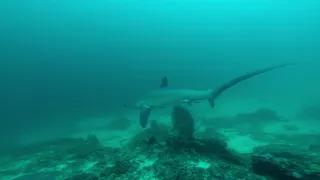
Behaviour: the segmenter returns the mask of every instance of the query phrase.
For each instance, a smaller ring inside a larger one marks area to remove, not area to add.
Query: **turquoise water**
[[[74,136],[95,132],[99,134],[104,122],[115,117],[128,116],[134,124],[135,133],[140,130],[137,125],[139,111],[124,108],[123,104],[133,104],[146,93],[158,88],[162,77],[167,75],[170,88],[212,89],[241,74],[257,69],[288,62],[300,62],[296,65],[265,74],[242,83],[226,92],[217,100],[215,110],[210,109],[207,103],[196,105],[191,109],[198,119],[214,116],[233,116],[239,113],[248,113],[261,108],[270,108],[287,118],[298,122],[301,133],[318,133],[314,127],[320,119],[318,114],[320,97],[319,91],[320,27],[320,2],[315,0],[160,0],[125,0],[121,1],[111,0],[80,1],[70,0],[39,0],[17,1],[2,0],[0,4],[0,77],[2,84],[0,90],[0,135],[3,149],[20,144],[57,137]],[[152,119],[166,119],[171,109],[153,113]],[[312,114],[308,111],[307,115],[299,116],[302,108],[316,107]],[[311,116],[312,121],[304,119]],[[269,127],[270,132],[277,131]]]

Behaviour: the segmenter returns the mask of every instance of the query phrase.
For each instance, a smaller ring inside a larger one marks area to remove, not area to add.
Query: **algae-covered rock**
[[[67,151],[72,154],[74,158],[83,158],[88,156],[97,151],[101,148],[101,145],[98,139],[95,135],[90,135],[80,143],[78,144],[76,144],[69,148],[68,149]]]
[[[150,129],[148,130],[150,135],[151,136],[155,137],[157,140],[158,141],[165,141],[167,139],[169,132],[169,127],[166,125],[162,123],[155,121],[157,120],[152,120],[150,124]]]
[[[180,138],[182,138],[186,140],[189,140],[193,138],[193,134],[195,130],[195,124],[194,119],[189,111],[184,107],[180,105],[178,105],[173,108],[172,117],[171,115],[172,121],[172,130],[175,131]]]
[[[210,156],[219,158],[219,159],[227,161],[237,165],[241,165],[246,166],[246,163],[244,159],[239,155],[235,152],[229,149],[228,148],[226,142],[220,139],[221,138],[200,139],[195,138],[192,140],[188,141],[184,141],[179,138],[180,137],[170,136],[167,140],[167,146],[172,148],[175,151],[191,151],[203,156]]]
[[[233,163],[239,165],[245,165],[244,161],[237,155],[233,152],[227,148],[227,145],[224,139],[216,133],[211,132],[209,137],[198,136],[194,136],[195,127],[195,123],[193,118],[191,114],[187,109],[182,106],[178,105],[179,106],[175,106],[172,115],[172,124],[173,128],[166,141],[166,146],[170,147],[176,151],[193,151],[202,155],[215,156],[219,158]]]
[[[280,121],[286,120],[278,115],[276,112],[270,109],[264,108],[262,108],[250,113],[239,113],[239,114],[235,116],[235,119],[242,122],[256,123]]]
[[[21,176],[17,178],[11,179],[14,180],[56,180],[60,173],[55,171],[52,171],[48,172],[41,172],[31,173]]]
[[[305,149],[301,148],[297,146],[293,146],[282,144],[278,145],[269,145],[256,148],[252,157],[252,168],[255,173],[272,177],[272,178],[282,180],[320,180],[320,169],[315,169],[319,166],[316,166],[317,162],[314,162],[314,157],[319,155],[311,153]]]
[[[84,172],[82,173],[76,174],[70,177],[64,179],[67,180],[99,180],[99,177],[96,175],[92,173],[88,173]]]

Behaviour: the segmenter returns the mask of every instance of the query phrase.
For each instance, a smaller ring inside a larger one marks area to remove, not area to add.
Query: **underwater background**
[[[118,141],[117,137],[105,135],[110,132],[105,125],[111,119],[128,117],[134,130],[121,132],[131,137],[142,130],[138,125],[139,111],[125,108],[124,104],[132,105],[142,96],[148,92],[159,88],[161,78],[167,75],[170,88],[213,89],[235,77],[254,70],[288,62],[298,62],[298,64],[268,73],[243,82],[224,93],[217,101],[214,109],[210,108],[208,102],[189,108],[197,119],[219,116],[235,116],[240,113],[250,113],[263,108],[267,108],[290,120],[290,125],[271,125],[264,129],[267,133],[281,134],[318,135],[320,124],[320,71],[320,2],[316,0],[166,0],[96,0],[92,1],[78,0],[2,0],[0,4],[0,77],[1,81],[0,96],[0,132],[1,152],[6,152],[23,144],[39,142],[53,138],[85,136],[92,133],[107,144],[107,140]],[[153,114],[151,119],[170,119],[171,108]],[[230,126],[239,125],[235,120]],[[202,124],[202,128],[208,127]]]

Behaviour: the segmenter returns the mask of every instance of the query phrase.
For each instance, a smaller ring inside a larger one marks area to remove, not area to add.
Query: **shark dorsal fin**
[[[161,81],[160,88],[167,88],[168,86],[168,78],[165,76],[164,76]]]

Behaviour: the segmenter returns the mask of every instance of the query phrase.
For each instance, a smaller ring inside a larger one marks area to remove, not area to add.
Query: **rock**
[[[320,144],[312,143],[314,144],[310,144],[308,147],[309,150],[311,151],[320,152]]]
[[[120,131],[127,130],[132,124],[132,122],[126,117],[119,117],[121,118],[117,118],[112,120],[107,124],[106,128],[109,130],[122,130]]]
[[[165,141],[167,139],[169,132],[169,127],[167,125],[160,123],[155,120],[152,120],[150,124],[150,129],[149,127],[148,131],[150,135],[150,136],[154,137],[159,141]]]
[[[70,148],[69,151],[71,153],[72,153],[74,158],[84,158],[97,151],[101,148],[101,143],[100,145],[99,141],[95,135],[89,135],[83,142]]]
[[[167,146],[172,148],[175,151],[193,151],[201,155],[208,156],[214,156],[237,165],[246,165],[246,162],[238,155],[235,152],[228,149],[227,146],[226,142],[222,139],[218,137],[204,138],[200,138],[196,137],[191,140],[186,141],[178,136],[176,136],[173,134],[167,139],[166,144]]]
[[[260,180],[265,179],[259,176],[249,172],[249,170],[240,166],[234,166],[219,162],[218,164],[216,160],[209,161],[205,161],[201,156],[194,157],[195,155],[188,154],[184,153],[180,153],[170,157],[160,158],[153,164],[152,168],[155,175],[158,179],[169,180],[213,180],[217,179],[230,180],[240,179],[253,180]]]
[[[124,174],[128,172],[130,168],[131,164],[129,161],[121,160],[123,161],[119,160],[116,160],[114,165],[113,167],[114,173],[119,174]]]
[[[268,122],[284,120],[280,117],[279,117],[275,111],[266,108],[262,108],[255,111],[256,112],[248,113],[241,113],[235,116],[235,120],[242,121],[240,122],[257,123]]]
[[[63,151],[63,150],[83,142],[83,139],[81,138],[60,138],[56,139],[53,139],[51,140],[34,143],[29,144],[18,147],[14,150],[11,152],[11,156],[15,157],[15,158],[19,157],[26,156],[37,153],[39,153],[47,151],[54,150],[55,152],[59,151]]]
[[[48,172],[43,171],[41,172],[27,174],[23,176],[17,178],[11,179],[14,180],[45,180],[43,179],[48,180],[55,180],[60,174],[60,172],[56,171],[46,171]]]
[[[304,120],[308,119],[306,120],[320,120],[320,104],[316,104],[308,106],[302,108],[300,112],[299,112],[297,116],[302,119]]]
[[[280,145],[269,145],[261,147],[256,148],[252,157],[252,168],[254,172],[260,175],[264,175],[269,176],[275,179],[284,180],[320,180],[320,170],[319,165],[316,165],[312,160],[313,158],[307,150],[296,146],[291,146],[282,144]]]
[[[87,173],[83,172],[85,173],[76,174],[70,177],[64,179],[67,180],[99,180],[99,177],[92,173]]]
[[[294,125],[285,125],[284,123],[283,128],[289,131],[298,131],[300,128]]]
[[[154,146],[160,145],[160,143],[158,143],[164,141],[160,139],[160,141],[159,140],[159,136],[155,136],[154,132],[149,128],[150,129],[147,129],[143,130],[134,136],[127,144],[124,148],[127,150],[132,151],[137,150],[135,149],[140,149],[144,151],[148,151],[150,148],[154,148]]]
[[[44,164],[49,164],[49,161],[56,161],[64,159],[68,156],[75,158],[83,158],[100,149],[101,147],[99,141],[95,135],[89,135],[86,139],[80,138],[66,138],[56,139],[44,142],[32,144],[22,147],[18,150],[14,151],[12,155],[16,157],[21,156],[26,156],[31,154],[40,153],[42,154],[38,159],[39,164],[37,165]]]
[[[180,105],[178,105],[174,107],[171,117],[172,121],[172,129],[177,135],[186,140],[189,140],[193,138],[193,134],[195,130],[195,123],[193,118],[190,112],[184,107]]]
[[[133,164],[135,164],[130,162],[134,160],[133,159],[129,159],[125,157],[119,157],[113,162],[112,166],[108,166],[104,168],[102,172],[99,175],[99,177],[107,178],[111,179],[115,179],[119,178],[121,179],[125,179],[126,174],[127,174],[131,173],[132,169],[134,169],[135,168]]]

